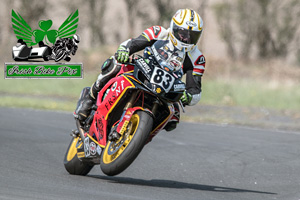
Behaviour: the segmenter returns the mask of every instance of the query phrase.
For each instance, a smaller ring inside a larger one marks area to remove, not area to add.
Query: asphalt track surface
[[[180,200],[184,199],[223,200],[266,200],[271,199],[300,200],[300,133],[282,132],[227,126],[181,123],[177,129],[170,133],[162,132],[147,145],[137,159],[126,171],[115,177],[108,177],[102,173],[99,166],[95,166],[87,176],[78,176],[70,175],[64,170],[63,159],[64,155],[71,138],[69,134],[71,129],[75,127],[71,113],[40,111],[25,109],[18,109],[0,108],[0,199],[115,199],[131,199],[145,200],[162,199]]]

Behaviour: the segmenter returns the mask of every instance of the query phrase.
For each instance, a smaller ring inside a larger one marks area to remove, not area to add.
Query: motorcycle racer
[[[78,48],[78,43],[80,42],[80,38],[79,35],[75,34],[72,38],[61,38],[57,40],[52,48],[53,48],[52,53],[52,59],[55,59],[55,55],[56,55],[59,49],[63,49],[65,47],[71,51],[69,52],[73,55],[75,55]],[[68,54],[65,59],[66,61],[70,61],[71,59],[71,58]]]
[[[184,73],[186,76],[186,89],[183,96],[181,98],[182,104],[191,106],[196,104],[200,101],[201,95],[201,78],[205,69],[205,59],[203,55],[196,45],[200,38],[203,30],[203,22],[199,14],[193,10],[189,9],[180,9],[174,15],[170,23],[170,27],[166,29],[160,26],[153,26],[147,29],[139,36],[137,38],[129,39],[121,43],[116,53],[115,59],[120,63],[126,63],[128,60],[130,55],[154,44],[158,40],[170,40],[174,46],[179,50],[184,50],[186,54],[182,68]],[[80,121],[84,121],[88,116],[91,111],[91,107],[96,101],[98,93],[108,81],[118,73],[120,69],[120,65],[115,65],[115,60],[111,57],[105,61],[101,68],[102,72],[98,77],[96,81],[92,86],[89,92],[87,92],[83,99],[79,101],[75,111],[75,115]],[[166,125],[165,129],[168,131],[175,129],[180,117],[179,107],[178,104],[174,104],[175,109],[175,113],[170,122]]]

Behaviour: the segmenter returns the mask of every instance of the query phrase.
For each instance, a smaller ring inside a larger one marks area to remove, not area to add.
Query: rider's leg
[[[94,99],[91,98],[89,94],[90,94],[90,87],[87,87],[83,89],[80,95],[77,105],[77,107],[75,111],[74,116],[78,118],[80,122],[84,122],[87,117],[89,116],[91,109],[92,105],[95,103]]]
[[[96,81],[92,86],[91,88],[90,95],[92,98],[96,100],[98,95],[98,93],[105,85],[111,78],[115,77],[120,70],[121,68],[121,66],[116,64],[113,58],[111,57],[105,61],[101,68],[101,73],[98,77]]]
[[[97,99],[98,93],[110,79],[114,77],[119,72],[121,67],[120,66],[115,64],[113,58],[108,58],[104,63],[101,68],[102,72],[101,73],[98,77],[96,81],[92,86],[89,91],[84,93],[82,97],[82,98],[79,99],[77,107],[75,111],[75,114],[82,123],[89,115],[90,114],[92,105],[95,104]]]
[[[179,104],[177,103],[172,104],[174,105],[175,112],[171,119],[166,125],[164,128],[166,131],[171,131],[175,129],[180,120],[180,113]]]

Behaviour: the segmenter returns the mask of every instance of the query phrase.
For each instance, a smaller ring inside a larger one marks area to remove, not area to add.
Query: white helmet
[[[202,19],[199,14],[194,11],[190,9],[181,9],[176,12],[171,21],[170,26],[170,38],[172,42],[175,47],[181,50],[190,51],[195,47],[200,38],[202,33],[203,23]]]
[[[73,41],[76,43],[79,43],[80,42],[80,38],[79,35],[75,34],[73,37]]]

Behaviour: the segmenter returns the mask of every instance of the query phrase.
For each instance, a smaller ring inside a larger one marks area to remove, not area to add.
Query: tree
[[[267,0],[255,0],[251,1],[243,0],[235,0],[233,1],[225,1],[215,5],[215,12],[220,29],[220,35],[226,43],[228,54],[233,58],[239,57],[248,59],[249,55],[251,54],[253,49],[257,49],[257,57],[263,59],[273,57],[278,57],[285,58],[296,41],[297,31],[299,32],[300,26],[299,20],[300,16],[300,1],[298,0],[275,1]],[[239,56],[234,52],[240,52]],[[238,47],[241,50],[237,50]]]
[[[139,9],[137,9],[139,1],[133,0],[125,0],[125,2],[127,5],[128,21],[130,23],[128,23],[130,27],[129,28],[129,37],[133,37],[134,35],[135,25],[136,21],[137,11]]]
[[[175,13],[174,8],[174,2],[170,0],[155,0],[154,2],[154,6],[155,6],[158,12],[157,24],[161,25],[165,27],[168,27],[171,19],[174,13]]]
[[[90,0],[88,1],[87,1],[89,5],[89,9],[90,21],[89,20],[91,38],[90,43],[92,47],[98,46],[99,42],[100,44],[104,44],[106,43],[105,36],[103,30],[103,29],[101,26],[103,23],[104,16],[106,8],[106,5],[107,1],[105,0],[99,0],[101,1],[94,0]]]
[[[38,23],[38,22],[41,18],[41,17],[45,15],[46,9],[48,4],[47,1],[35,0],[30,1],[30,2],[27,0],[21,0],[20,3],[21,3],[20,8],[22,11],[22,17],[27,20],[28,20],[29,24],[31,22]]]
[[[227,3],[221,3],[216,5],[215,4],[214,10],[215,8],[215,12],[219,27],[219,32],[221,36],[222,40],[223,39],[227,46],[227,51],[230,57],[235,60],[236,58],[236,50],[234,44],[235,44],[234,39],[233,29],[231,21],[233,20],[232,13],[233,13],[233,9],[231,4]]]

